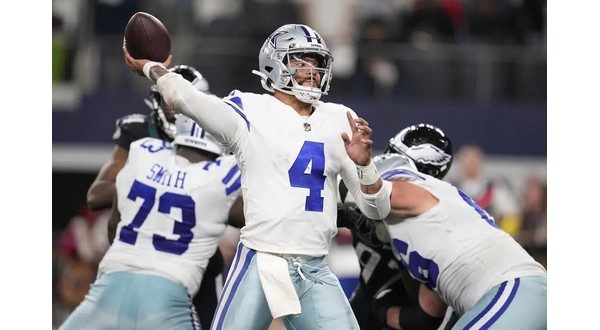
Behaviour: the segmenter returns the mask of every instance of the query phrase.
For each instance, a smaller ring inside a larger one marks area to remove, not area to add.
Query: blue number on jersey
[[[161,145],[152,143],[154,141],[145,141],[139,146],[142,148],[146,149],[151,153],[155,153],[164,149],[172,149],[166,141],[162,140],[160,144]]]
[[[497,228],[497,226],[494,219],[488,212],[483,209],[470,197],[465,193],[459,189],[457,188],[459,194],[465,202],[475,209],[475,210],[481,217],[483,219],[489,224],[492,226]]]
[[[176,240],[171,240],[157,234],[153,234],[153,245],[156,250],[181,255],[186,251],[193,237],[192,227],[193,229],[196,224],[195,209],[195,204],[193,200],[190,196],[167,192],[166,192],[159,197],[158,211],[169,215],[172,208],[181,208],[182,222],[175,221],[173,233],[181,236]]]
[[[171,208],[178,208],[182,210],[182,222],[175,221],[173,233],[181,236],[176,240],[171,240],[156,234],[153,235],[153,245],[156,250],[179,255],[183,254],[187,249],[193,237],[192,228],[196,226],[195,203],[190,196],[173,193],[169,192],[165,192],[159,197],[158,212],[166,214],[170,214]],[[134,180],[132,187],[128,195],[128,199],[134,201],[139,197],[143,198],[143,203],[131,223],[122,227],[119,236],[119,240],[128,244],[135,245],[138,233],[136,229],[140,227],[148,216],[156,200],[156,189],[138,181]]]
[[[408,243],[398,239],[393,239],[393,247],[401,254],[408,257],[408,264],[402,259],[400,259],[401,263],[405,266],[412,277],[419,281],[424,283],[429,289],[433,289],[437,287],[437,281],[439,274],[439,267],[433,260],[422,257],[417,251],[411,251],[407,256],[408,250]]]
[[[288,172],[290,183],[292,187],[309,188],[309,194],[306,198],[305,207],[305,211],[323,212],[324,198],[320,196],[323,189],[326,176],[324,176],[325,164],[324,144],[311,141],[305,141],[297,157]],[[310,174],[305,172],[311,164]]]
[[[119,236],[119,240],[129,244],[134,245],[137,239],[137,233],[136,229],[141,226],[149,214],[154,204],[156,191],[157,190],[136,180],[135,179],[127,198],[135,202],[138,197],[142,198],[143,202],[131,223],[122,227]]]

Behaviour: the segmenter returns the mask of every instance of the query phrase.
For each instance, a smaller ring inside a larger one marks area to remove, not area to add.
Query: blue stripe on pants
[[[482,312],[467,325],[464,329],[488,329],[506,310],[514,298],[519,286],[519,278],[503,282],[495,296]],[[510,290],[507,295],[507,290]]]
[[[523,330],[546,329],[547,325],[547,281],[545,276],[524,276],[501,283],[492,288],[476,303],[463,314],[452,328],[453,330],[474,329],[500,329]]]
[[[507,300],[497,313],[486,323],[484,324],[483,329],[487,329],[504,313],[514,298],[518,289],[519,285],[519,278],[517,278],[516,280],[515,278],[515,283],[513,288]]]
[[[504,291],[506,287],[507,282],[503,282],[500,287],[496,294],[492,300],[481,313],[470,322],[465,328],[465,329],[469,329],[471,327],[478,321],[487,313],[488,313],[491,308],[495,305],[500,297]]]
[[[218,320],[216,324],[212,324],[211,329],[222,329],[223,323],[229,307],[238,287],[240,282],[244,276],[248,269],[248,267],[253,258],[256,253],[256,251],[249,249],[244,246],[240,242],[238,245],[238,249],[236,255],[235,265],[228,277],[221,297],[217,308],[217,312],[213,320]],[[239,267],[241,263],[243,265]]]

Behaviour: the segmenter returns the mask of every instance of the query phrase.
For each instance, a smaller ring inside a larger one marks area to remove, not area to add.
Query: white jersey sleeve
[[[145,138],[132,143],[128,161],[117,177],[116,184],[118,199],[118,206],[121,216],[113,243],[99,266],[99,272],[127,271],[162,276],[186,287],[191,295],[195,294],[200,284],[208,262],[216,250],[219,238],[225,229],[230,207],[240,193],[241,181],[239,168],[233,156],[220,157],[213,161],[191,163],[186,159],[175,154],[175,149],[168,143],[154,138]]]
[[[350,193],[346,199],[357,205],[363,214],[372,219],[383,219],[388,215],[391,208],[390,202],[391,186],[389,182],[383,181],[383,185],[381,189],[378,193],[371,195],[362,193],[360,182],[358,177],[355,163],[344,153],[345,157],[341,157],[341,165],[340,176]],[[350,112],[353,118],[357,117],[356,113],[349,108],[340,105],[336,105],[341,113]],[[346,120],[344,130],[350,137],[352,135],[350,126]]]
[[[175,105],[180,112],[191,118],[207,131],[213,135],[218,142],[229,148],[239,136],[249,129],[249,123],[245,116],[231,99],[221,99],[213,95],[210,95],[197,90],[192,84],[180,75],[175,73],[168,73],[159,78],[156,83],[159,91],[167,103]]]

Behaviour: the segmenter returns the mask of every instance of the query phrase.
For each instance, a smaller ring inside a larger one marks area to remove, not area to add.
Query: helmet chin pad
[[[304,103],[311,104],[319,100],[322,94],[318,92],[313,92],[304,90],[300,88],[293,88],[292,91],[294,96],[300,101]]]

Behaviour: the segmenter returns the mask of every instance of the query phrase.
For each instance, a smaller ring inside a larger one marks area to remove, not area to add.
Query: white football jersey
[[[390,233],[394,254],[407,268],[412,277],[424,283],[431,289],[439,293],[443,300],[460,314],[471,308],[488,290],[504,281],[524,276],[546,275],[545,269],[538,263],[507,233],[496,227],[494,220],[467,195],[448,183],[417,171],[403,156],[396,154],[384,154],[374,159],[382,178],[386,180],[406,180],[428,191],[439,200],[438,204],[419,216],[404,218],[392,213],[384,220]]]
[[[113,243],[99,266],[99,272],[128,271],[165,277],[185,286],[193,296],[198,289],[209,260],[216,250],[219,238],[225,229],[230,207],[239,195],[241,186],[239,169],[234,156],[222,156],[213,161],[193,163],[175,153],[175,147],[164,141],[152,138],[145,138],[131,143],[127,163],[117,176],[116,183],[118,198],[118,206],[121,216]]]
[[[243,93],[236,90],[223,100],[246,120],[247,127],[238,131],[233,141],[229,146],[236,155],[241,169],[246,223],[241,232],[241,241],[248,247],[256,250],[276,253],[320,256],[328,253],[332,237],[337,233],[336,221],[337,211],[337,174],[341,175],[345,182],[354,188],[359,187],[355,165],[346,153],[341,133],[346,132],[351,137],[351,130],[345,113],[349,111],[356,117],[352,110],[339,104],[319,102],[314,103],[315,110],[310,117],[302,117],[292,108],[268,94]]]

